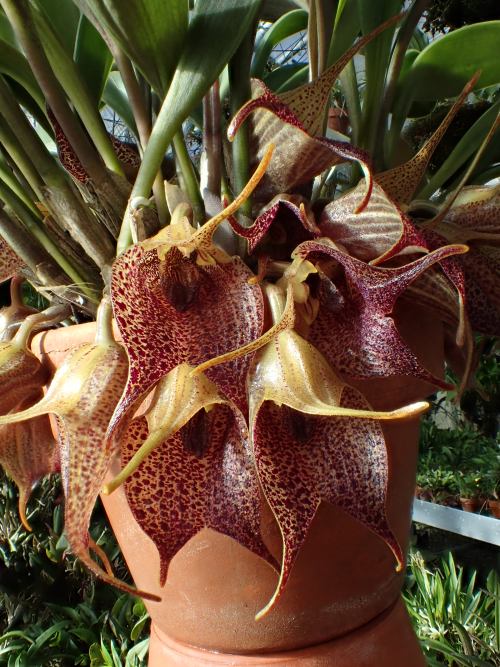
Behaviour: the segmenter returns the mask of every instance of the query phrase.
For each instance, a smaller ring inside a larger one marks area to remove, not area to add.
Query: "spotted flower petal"
[[[221,223],[238,208],[262,177],[273,150],[272,144],[261,164],[240,196],[197,231],[191,227],[186,211],[180,205],[174,213],[173,223],[153,238],[130,248],[119,257],[113,268],[111,288],[115,316],[130,362],[129,378],[124,394],[111,421],[108,433],[109,438],[128,410],[171,370],[183,363],[197,365],[206,360],[247,344],[261,334],[263,322],[263,304],[260,289],[247,283],[254,275],[239,257],[232,258],[212,244],[213,233]],[[210,372],[209,377],[237,406],[243,414],[247,413],[245,383],[251,357],[226,364]]]
[[[0,283],[14,276],[18,268],[22,267],[23,262],[2,237],[0,237]]]
[[[396,255],[429,251],[425,240],[412,222],[377,183],[374,184],[369,203],[361,213],[356,214],[364,197],[366,186],[362,181],[354,189],[328,204],[323,211],[318,225],[322,236],[327,237],[341,247],[345,248],[348,254],[365,262],[380,263]]]
[[[473,89],[481,73],[480,71],[468,82],[437,130],[417,154],[409,161],[399,166],[376,175],[374,179],[397,204],[409,204],[424,174],[428,164],[435,150],[467,96]]]
[[[259,163],[271,141],[275,146],[273,157],[266,172],[254,194],[254,202],[267,203],[280,192],[290,192],[294,188],[320,174],[328,168],[346,161],[354,160],[359,162],[367,179],[365,198],[361,205],[361,211],[368,201],[371,191],[372,179],[368,153],[347,143],[310,136],[302,123],[285,103],[259,80],[251,80],[253,100],[241,109],[230,124],[227,136],[232,139],[247,116],[252,113],[250,129],[250,141],[251,169]]]
[[[47,414],[21,422],[0,426],[0,462],[3,468],[15,482],[19,491],[19,513],[22,523],[27,529],[31,531],[26,514],[26,505],[33,490],[40,481],[47,475],[54,472],[60,472],[59,450],[52,434],[51,425]],[[19,411],[29,408],[41,397],[35,395],[35,398],[30,398],[22,402],[19,407]]]
[[[59,321],[67,316],[70,309],[66,306],[53,306],[41,313],[36,313],[26,317],[12,340],[5,342],[0,342],[0,414],[6,415],[25,399],[36,393],[45,385],[48,375],[47,371],[36,356],[28,348],[28,340],[33,330],[37,325],[53,321]]]
[[[378,420],[406,417],[426,408],[427,403],[420,403],[389,413],[375,413],[360,394],[347,386],[332,370],[322,355],[291,329],[280,333],[256,354],[249,380],[249,389],[251,409],[251,434],[258,474],[264,492],[281,530],[284,549],[280,580],[272,600],[256,617],[261,617],[273,607],[285,587],[297,555],[304,541],[321,500],[330,502],[354,517],[385,540],[395,554],[400,569],[403,563],[401,550],[388,524],[386,516],[387,456],[383,436]]]
[[[125,350],[113,340],[111,328],[111,303],[105,299],[99,308],[96,336],[94,343],[80,345],[70,352],[56,373],[45,396],[33,407],[0,418],[0,425],[18,423],[27,419],[39,418],[50,413],[56,415],[60,444],[61,471],[65,498],[65,514],[66,534],[73,552],[98,577],[129,593],[157,600],[157,596],[139,591],[104,572],[89,556],[88,528],[92,512],[105,475],[117,452],[119,444],[116,440],[108,447],[105,443],[106,429],[126,382],[128,367]]]
[[[386,377],[396,375],[407,375],[419,378],[442,388],[449,389],[450,385],[424,369],[399,335],[390,314],[397,299],[411,282],[430,266],[449,256],[466,252],[466,246],[448,246],[427,255],[401,268],[393,269],[370,266],[345,254],[325,239],[325,242],[304,242],[295,252],[296,264],[305,259],[321,267],[324,275],[313,287],[320,301],[320,306],[317,317],[311,325],[308,340],[323,353],[333,368],[344,375],[355,378]]]
[[[464,188],[458,195],[444,219],[430,228],[426,225],[421,225],[420,230],[429,247],[436,248],[442,247],[448,243],[462,243],[469,246],[469,252],[459,258],[450,258],[441,264],[445,272],[461,292],[463,303],[473,331],[490,335],[500,335],[500,304],[498,297],[500,290],[500,253],[498,247],[500,236],[500,187],[471,186]],[[415,209],[420,204],[415,201]]]
[[[24,304],[21,293],[21,286],[24,282],[23,278],[16,276],[11,279],[10,292],[11,302],[10,306],[0,309],[0,342],[6,342],[11,341],[13,337],[26,317],[35,314],[36,310]]]
[[[190,378],[191,368],[185,364],[173,371],[158,384],[153,402],[146,414],[133,421],[122,442],[122,464],[126,479],[125,486],[128,502],[138,523],[154,542],[160,554],[160,587],[164,586],[170,561],[188,540],[203,528],[210,528],[234,539],[276,567],[260,536],[260,494],[245,421],[239,410],[202,374]],[[136,468],[138,455],[142,461]],[[144,460],[144,450],[150,453]]]
[[[306,199],[299,195],[279,194],[261,212],[253,225],[248,228],[241,226],[234,216],[229,216],[228,221],[234,231],[239,235],[247,239],[249,252],[258,256],[264,254],[277,261],[289,259],[292,252],[301,242],[322,236],[316,225],[314,215]]]

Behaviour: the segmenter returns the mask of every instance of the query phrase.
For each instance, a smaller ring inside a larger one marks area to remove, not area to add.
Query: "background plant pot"
[[[384,614],[396,604],[405,573],[396,573],[394,555],[380,538],[340,510],[326,503],[321,504],[279,605],[260,621],[255,623],[254,616],[271,598],[277,583],[277,575],[266,563],[231,539],[208,529],[202,530],[172,560],[166,585],[160,592],[157,587],[159,559],[154,545],[133,520],[122,489],[102,499],[137,586],[162,595],[162,603],[146,603],[156,627],[174,643],[230,654],[248,655],[295,651],[332,641],[356,630]],[[407,548],[415,483],[419,425],[418,417],[383,423],[389,458],[389,471],[387,514],[390,524],[405,553]],[[401,303],[394,312],[397,326],[424,365],[435,374],[443,373],[442,325],[425,310]],[[366,397],[376,411],[397,408],[433,393],[432,387],[413,378],[395,378],[352,382]],[[408,629],[408,639],[401,648],[400,638],[404,633],[394,633],[393,646],[384,638],[384,653],[366,663],[373,667],[403,664],[407,667],[425,667],[425,662],[406,613],[402,608],[400,624]],[[32,349],[49,363],[56,366],[74,345],[92,338],[93,324],[44,334],[35,338]],[[281,550],[281,533],[267,505],[263,502],[262,535],[272,553],[279,557]],[[360,666],[360,644],[354,655],[331,662],[302,663],[314,665],[334,664],[340,667]],[[196,662],[168,662],[159,660],[150,666],[201,664]],[[120,463],[116,461],[111,474],[116,474]],[[247,664],[268,664],[254,661]]]
[[[500,500],[489,500],[488,502],[490,510],[495,518],[500,519]]]
[[[474,513],[478,511],[482,504],[479,498],[460,498],[460,502],[463,510],[467,512]]]

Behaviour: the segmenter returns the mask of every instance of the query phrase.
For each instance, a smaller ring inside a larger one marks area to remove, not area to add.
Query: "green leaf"
[[[394,33],[396,28],[395,23],[370,41],[364,48],[365,56],[365,89],[363,107],[362,124],[358,140],[361,147],[370,148],[376,125],[381,99],[383,93]],[[402,10],[403,3],[401,0],[385,0],[385,2],[373,2],[373,0],[358,0],[358,6],[362,30],[365,35]]]
[[[111,67],[113,59],[108,47],[99,33],[89,20],[82,14],[80,21],[76,41],[74,55],[74,60],[77,65],[84,80],[93,103],[98,108]]]
[[[136,623],[132,629],[130,636],[130,637],[132,641],[136,641],[140,635],[145,625],[149,618],[149,614],[147,614]]]
[[[80,11],[73,3],[66,0],[40,0],[40,3],[51,20],[59,36],[66,47],[69,53],[73,54],[80,18]]]
[[[4,40],[0,38],[0,73],[7,75],[23,86],[37,102],[41,108],[45,108],[45,98],[31,69],[25,56],[13,46]]]
[[[144,660],[149,648],[150,639],[147,638],[134,646],[128,653],[126,659],[126,663],[125,667],[131,667],[136,658],[141,661]]]
[[[188,27],[188,4],[187,0],[112,0],[87,0],[88,5],[106,31],[117,43],[138,68],[162,99],[168,89],[183,47]]]
[[[108,78],[102,95],[102,99],[121,119],[127,126],[137,139],[138,137],[137,128],[129,100],[124,88],[119,72],[111,72]]]
[[[2,643],[8,639],[12,637],[20,637],[24,639],[30,643],[31,644],[35,643],[34,642],[27,634],[21,631],[11,631],[6,633],[0,637],[0,642]]]
[[[500,21],[489,21],[468,26],[449,33],[434,41],[422,51],[413,63],[410,84],[413,89],[413,99],[420,101],[440,100],[457,96],[466,84],[479,69],[483,71],[476,85],[476,91],[500,82],[500,59],[496,56],[500,39]]]
[[[456,629],[460,638],[464,651],[467,656],[471,656],[474,655],[474,651],[472,645],[469,634],[464,626],[456,620],[452,619],[452,623]]]
[[[303,70],[306,66],[302,63],[293,63],[279,68],[274,70],[265,77],[264,82],[269,88],[275,92],[293,76],[298,72]]]
[[[32,115],[39,125],[41,125],[48,134],[53,137],[54,135],[53,129],[45,114],[45,107],[40,107],[39,103],[34,98],[23,85],[6,74],[5,73],[4,78],[17,101],[26,111]]]
[[[77,628],[69,631],[69,632],[85,642],[85,643],[93,645],[99,640],[94,633],[90,630],[86,628]]]
[[[89,656],[91,660],[91,664],[90,667],[106,667],[106,663],[104,659],[102,654],[101,649],[98,644],[93,644],[89,650]]]
[[[361,27],[357,3],[357,0],[344,0],[339,3],[333,34],[330,45],[327,64],[328,68],[332,65],[352,46],[358,35]]]
[[[271,53],[277,44],[289,37],[299,32],[307,29],[308,21],[308,12],[301,10],[294,10],[284,15],[269,28],[259,43],[255,52],[251,68],[251,76],[261,79],[265,76],[266,66]]]
[[[39,636],[34,644],[30,648],[28,651],[28,657],[35,657],[45,646],[55,634],[68,625],[69,621],[63,621],[53,625]]]
[[[74,106],[105,164],[110,169],[118,173],[122,173],[122,167],[112,145],[97,108],[93,103],[82,75],[72,57],[72,53],[67,50],[50,17],[45,11],[40,0],[31,0],[31,8],[34,21],[48,59],[55,74],[68,97]]]
[[[111,651],[114,667],[122,667],[122,664],[119,656],[115,647],[114,642],[115,641],[111,640]]]
[[[110,654],[106,648],[104,644],[102,637],[101,640],[101,652],[104,659],[106,665],[110,667],[114,667],[113,660]]]
[[[15,48],[19,51],[22,52],[21,48],[10,23],[4,14],[0,12],[0,38]]]
[[[261,0],[205,0],[196,2],[184,47],[178,66],[148,143],[134,188],[131,196],[149,196],[149,192],[167,148],[183,122],[202,99],[226,65],[257,16]],[[129,233],[127,228],[119,242],[119,251],[129,245]]]

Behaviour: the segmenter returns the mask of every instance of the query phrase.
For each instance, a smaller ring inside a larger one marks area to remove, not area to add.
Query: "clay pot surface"
[[[426,661],[421,652],[403,601],[399,599],[391,608],[363,627],[341,638],[319,645],[295,651],[289,651],[277,654],[267,654],[238,656],[204,651],[187,646],[173,640],[153,626],[152,630],[149,656],[150,664],[165,667],[210,667],[235,665],[242,667],[372,667],[379,665],[386,667],[425,667]]]
[[[464,511],[471,513],[476,513],[482,505],[480,498],[460,498],[460,502]]]
[[[336,107],[329,109],[328,120],[328,128],[344,135],[347,135],[349,129],[350,123],[348,116],[344,110]]]
[[[489,506],[494,518],[500,519],[500,500],[489,500],[488,502]]]
[[[394,556],[383,540],[339,509],[325,502],[321,503],[279,604],[260,621],[254,621],[255,614],[271,599],[279,577],[269,565],[231,539],[206,528],[188,542],[172,560],[165,588],[158,590],[159,557],[153,542],[144,534],[133,518],[127,504],[124,491],[120,488],[103,502],[137,587],[162,595],[162,603],[146,602],[158,634],[167,636],[170,642],[229,654],[250,655],[296,651],[331,641],[360,628],[393,607],[403,582],[404,572],[397,573]],[[387,445],[389,464],[387,518],[405,554],[408,545],[418,452],[419,418],[381,422]],[[395,320],[400,332],[426,368],[436,375],[443,375],[442,323],[425,310],[402,300],[395,310]],[[349,383],[362,392],[376,410],[394,409],[422,399],[435,391],[434,387],[412,378],[396,377],[377,380],[357,380]],[[51,367],[57,366],[75,344],[92,340],[94,324],[40,334],[33,340],[33,350]],[[369,664],[378,667],[394,664],[417,667],[426,665],[417,642],[408,640],[408,654],[392,663],[387,657],[380,661],[365,662],[341,661],[296,663],[310,666],[332,664],[341,667]],[[279,558],[282,548],[279,528],[267,504],[263,501],[261,529],[263,538],[271,552]],[[199,664],[159,660],[149,666]],[[121,467],[116,460],[108,477],[115,476]],[[227,664],[269,664],[236,662]]]

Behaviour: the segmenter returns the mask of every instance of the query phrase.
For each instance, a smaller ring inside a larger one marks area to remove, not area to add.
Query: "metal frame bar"
[[[413,521],[468,537],[495,545],[500,547],[500,520],[495,518],[486,517],[479,515],[432,503],[415,499],[413,507]]]

